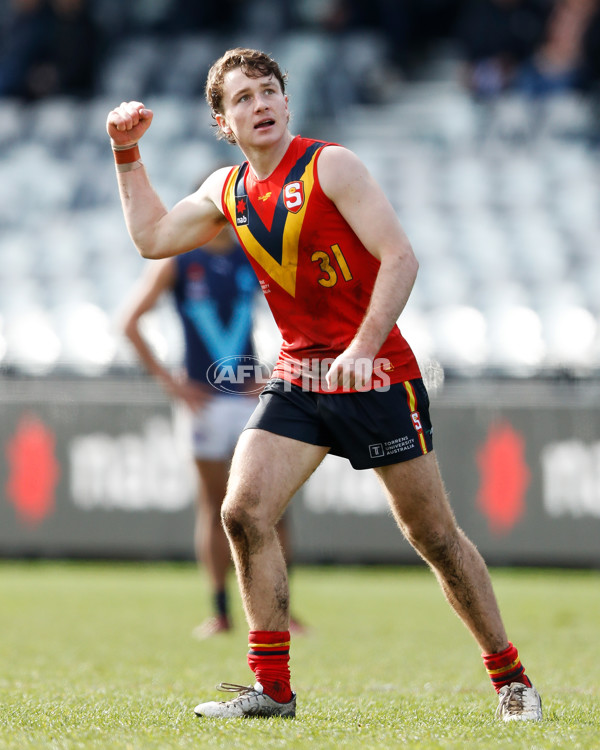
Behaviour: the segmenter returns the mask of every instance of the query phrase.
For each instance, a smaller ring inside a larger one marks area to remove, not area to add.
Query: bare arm
[[[327,147],[322,153],[318,164],[319,178],[325,194],[331,199],[364,246],[381,263],[367,310],[351,344],[334,362],[327,376],[330,385],[360,386],[370,378],[372,370],[357,369],[354,364],[359,359],[373,361],[408,301],[418,271],[418,262],[392,207],[382,190],[356,155],[342,147]]]
[[[170,291],[174,287],[176,270],[174,259],[170,258],[151,262],[141,277],[131,296],[127,301],[121,317],[121,328],[134,347],[139,358],[148,372],[159,381],[165,390],[172,396],[186,401],[191,408],[199,408],[211,395],[199,385],[185,379],[176,378],[157,358],[140,330],[140,322],[144,315],[155,307],[163,293]]]
[[[142,165],[129,171],[117,172],[120,196],[128,230],[134,243],[143,257],[155,259],[173,256],[193,249],[211,240],[221,229],[226,221],[221,209],[221,192],[228,170],[224,168],[213,173],[197,191],[181,201],[168,212],[150,182],[145,167]],[[135,146],[151,125],[153,112],[145,108],[141,102],[129,102],[122,104],[110,112],[107,119],[107,130],[114,148],[120,149],[122,153]]]
[[[173,259],[167,259],[154,262],[148,265],[127,302],[121,317],[121,326],[124,333],[133,345],[141,361],[149,373],[161,381],[167,389],[172,379],[170,372],[158,361],[139,328],[141,318],[155,307],[162,294],[172,288],[175,280],[175,271]]]

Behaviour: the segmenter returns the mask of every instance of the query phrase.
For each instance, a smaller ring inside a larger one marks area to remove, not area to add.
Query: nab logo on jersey
[[[236,225],[239,226],[244,225],[248,225],[248,201],[247,196],[242,196],[237,199],[235,204],[236,216]]]
[[[283,192],[283,198],[284,204],[288,211],[296,214],[302,207],[305,201],[303,182],[301,181],[294,181],[284,185]]]

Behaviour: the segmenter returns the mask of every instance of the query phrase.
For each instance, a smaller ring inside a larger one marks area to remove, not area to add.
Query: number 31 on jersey
[[[318,262],[321,270],[326,276],[319,278],[318,283],[322,286],[329,288],[335,286],[338,280],[338,273],[334,265],[335,263],[341,272],[344,281],[350,281],[353,277],[346,260],[339,246],[335,244],[330,247],[331,254],[326,251],[315,251],[311,257],[311,261]]]

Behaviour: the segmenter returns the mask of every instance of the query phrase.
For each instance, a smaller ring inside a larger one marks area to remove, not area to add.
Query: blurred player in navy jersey
[[[203,639],[231,629],[232,623],[226,585],[227,574],[231,560],[229,545],[221,521],[221,507],[226,490],[230,460],[238,438],[257,404],[256,383],[248,377],[227,379],[226,390],[218,390],[208,380],[207,373],[212,363],[231,356],[232,368],[236,363],[236,358],[254,356],[252,333],[254,307],[259,285],[242,249],[227,227],[204,247],[179,256],[150,263],[127,304],[122,323],[123,329],[145,367],[175,400],[178,420],[190,432],[198,482],[195,534],[196,559],[204,565],[212,588],[214,614],[194,629],[194,636]],[[185,371],[172,374],[158,359],[141,332],[140,319],[153,308],[164,293],[171,293],[183,328]],[[281,519],[278,532],[286,560],[291,559],[287,523]],[[304,629],[296,619],[291,625],[298,633]]]

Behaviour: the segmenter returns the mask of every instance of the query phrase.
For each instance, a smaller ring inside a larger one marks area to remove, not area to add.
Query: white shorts
[[[178,404],[175,409],[176,430],[180,436],[187,435],[188,443],[190,436],[193,455],[196,459],[213,460],[228,460],[232,455],[239,436],[258,403],[258,399],[250,396],[238,395],[216,395],[205,407],[194,412],[185,406]]]

